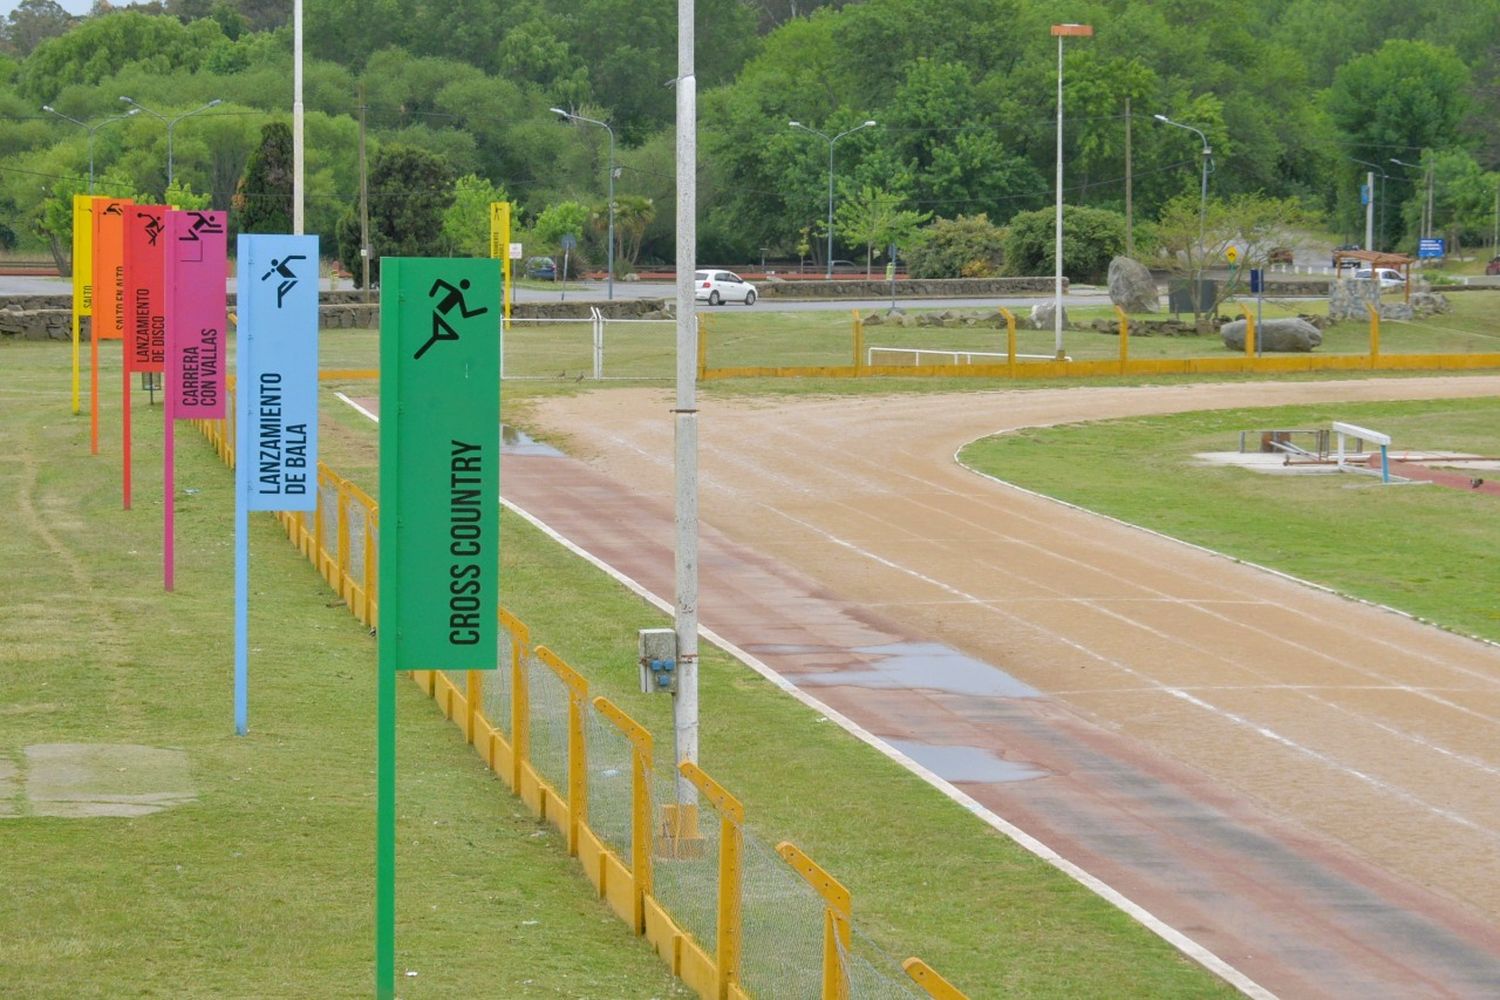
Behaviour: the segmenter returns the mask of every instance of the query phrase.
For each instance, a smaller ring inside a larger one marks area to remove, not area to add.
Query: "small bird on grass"
[[[1472,489],[1477,489],[1483,485],[1485,480],[1480,477],[1470,478],[1469,484]]]

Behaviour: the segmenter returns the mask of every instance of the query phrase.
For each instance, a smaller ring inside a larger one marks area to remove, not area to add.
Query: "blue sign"
[[[1257,294],[1263,292],[1263,271],[1257,267],[1250,270],[1250,291]]]
[[[318,290],[319,241],[317,236],[267,235],[240,235],[237,247],[237,469],[248,510],[311,511],[316,508],[317,486]]]
[[[1418,253],[1418,258],[1439,258],[1444,257],[1446,252],[1445,239],[1441,238],[1419,238]]]
[[[1360,193],[1361,205],[1368,205],[1371,200],[1371,192],[1368,184],[1360,184]]]

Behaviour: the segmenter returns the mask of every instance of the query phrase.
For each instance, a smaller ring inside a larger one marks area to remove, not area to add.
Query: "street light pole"
[[[198,114],[221,104],[223,100],[215,99],[200,107],[170,119],[140,104],[130,97],[122,96],[120,100],[163,121],[166,125],[167,155],[167,188],[172,186],[174,174],[173,147],[173,131],[177,123],[184,119]]]
[[[86,130],[88,138],[89,168],[89,193],[94,194],[94,134],[96,130],[109,123],[124,120],[139,113],[139,108],[133,108],[123,115],[108,117],[92,126],[62,113],[49,105],[43,105],[43,110],[78,125]]]
[[[1071,23],[1051,25],[1051,34],[1056,37],[1058,46],[1056,148],[1055,243],[1054,331],[1056,360],[1060,361],[1065,358],[1062,336],[1063,237],[1063,118],[1063,39],[1068,36],[1089,37],[1093,35],[1093,26]]]
[[[853,133],[877,124],[875,120],[867,120],[861,124],[832,136],[804,125],[797,121],[788,121],[789,126],[809,132],[825,140],[829,145],[828,170],[828,196],[827,235],[825,271],[825,278],[832,279],[832,249],[834,225],[834,146],[838,140]]]
[[[613,261],[615,241],[614,234],[615,225],[614,162],[615,137],[612,128],[605,122],[572,113],[554,106],[550,110],[566,119],[593,124],[604,128],[609,134],[608,181],[607,286],[607,298],[612,301],[614,269]]]
[[[1198,135],[1202,143],[1202,161],[1200,195],[1199,259],[1195,274],[1194,302],[1195,306],[1195,316],[1201,312],[1203,262],[1206,254],[1205,242],[1206,222],[1206,202],[1209,167],[1212,151],[1205,134],[1195,127],[1176,122],[1161,114],[1154,114],[1153,118],[1165,124],[1193,132]]]

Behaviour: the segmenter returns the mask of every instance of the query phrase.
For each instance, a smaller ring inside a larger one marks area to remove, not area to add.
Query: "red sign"
[[[126,364],[129,371],[158,372],[163,371],[166,349],[165,298],[163,270],[166,208],[162,206],[130,205],[125,209],[125,285],[124,322],[127,343]]]

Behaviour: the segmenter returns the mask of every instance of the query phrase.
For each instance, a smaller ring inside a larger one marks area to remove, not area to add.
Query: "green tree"
[[[420,257],[443,256],[445,246],[442,217],[454,198],[454,175],[451,166],[442,158],[423,149],[392,145],[383,148],[374,158],[369,171],[369,203],[372,282],[379,282],[379,258],[389,256]],[[351,210],[338,225],[336,240],[341,262],[354,275],[360,274],[358,226]]]
[[[291,233],[294,190],[292,136],[290,127],[282,122],[273,122],[263,126],[260,145],[251,155],[231,203],[231,226],[236,233]]]
[[[1206,268],[1222,266],[1230,247],[1235,248],[1238,261],[1227,280],[1220,282],[1213,307],[1236,292],[1249,268],[1264,265],[1272,248],[1297,244],[1297,232],[1311,221],[1299,202],[1293,198],[1280,199],[1251,194],[1239,194],[1226,199],[1210,199],[1204,208],[1199,196],[1184,194],[1166,204],[1156,224],[1155,235],[1159,251],[1159,263],[1177,275],[1199,277]],[[1209,310],[1198,310],[1195,319]],[[1069,252],[1065,239],[1065,262]]]
[[[230,43],[216,22],[205,19],[184,25],[171,17],[152,16],[132,10],[91,17],[75,29],[41,43],[24,62],[18,89],[21,94],[38,103],[51,101],[66,87],[84,84],[99,84],[131,65],[160,79],[196,72],[213,51]]]
[[[1063,262],[1065,275],[1075,282],[1098,282],[1105,278],[1111,258],[1123,252],[1125,224],[1123,216],[1113,211],[1065,204],[1063,220]],[[1007,270],[1011,275],[1044,275],[1056,273],[1055,209],[1045,209],[1019,214],[1011,219],[1005,242]]]
[[[866,246],[867,267],[866,278],[871,276],[873,259],[891,245],[909,246],[918,228],[931,217],[931,213],[903,209],[903,198],[893,193],[867,185],[852,197],[847,197],[838,205],[835,216],[835,233],[843,238]]]
[[[163,196],[164,204],[180,210],[202,210],[210,207],[212,196],[206,193],[198,194],[193,191],[189,184],[179,178],[174,178],[172,184],[167,187]]]
[[[57,37],[67,32],[75,20],[66,10],[52,0],[23,0],[9,14],[0,26],[0,36],[5,48],[25,57],[46,40]]]
[[[947,219],[939,218],[920,233],[917,243],[906,254],[908,270],[912,277],[931,278],[988,277],[999,273],[1004,259],[1004,231],[992,224],[985,214],[980,214]]]
[[[625,194],[616,196],[615,231],[617,247],[615,255],[617,268],[633,269],[639,258],[644,235],[656,217],[654,199],[643,195]],[[607,216],[607,204],[605,210]]]
[[[492,202],[509,201],[510,197],[503,187],[497,187],[487,179],[470,174],[456,179],[452,204],[443,213],[442,231],[450,253],[458,256],[483,257],[489,255],[490,229],[490,207]]]

